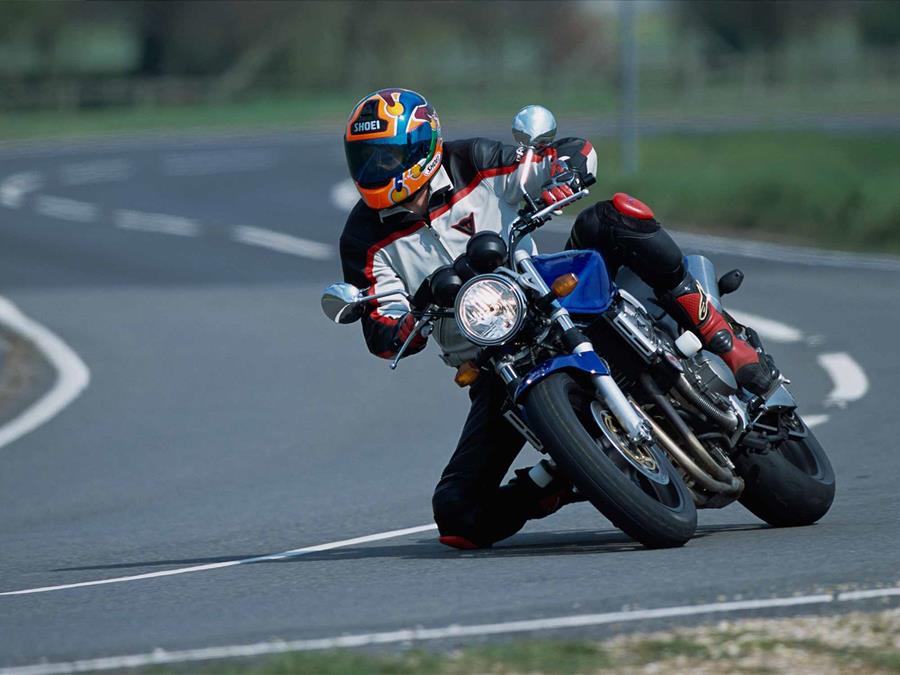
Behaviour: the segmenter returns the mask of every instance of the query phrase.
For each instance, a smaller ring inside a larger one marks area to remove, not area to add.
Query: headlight
[[[486,346],[503,343],[520,329],[525,317],[526,301],[522,290],[513,282],[499,275],[485,274],[473,278],[463,286],[457,297],[455,305],[455,313],[457,324],[462,334],[473,343]]]

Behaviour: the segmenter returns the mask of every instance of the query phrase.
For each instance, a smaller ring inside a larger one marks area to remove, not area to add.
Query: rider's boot
[[[759,352],[745,341],[737,337],[729,323],[708,299],[703,287],[687,272],[684,278],[675,288],[661,296],[661,300],[683,328],[692,331],[700,337],[705,348],[721,357],[735,375],[738,384],[751,392],[760,396],[766,394],[773,385],[776,374],[769,358],[761,358]]]
[[[512,505],[515,513],[519,514],[517,529],[523,525],[526,520],[539,519],[554,513],[567,504],[584,500],[568,482],[556,475],[554,466],[547,460],[542,460],[532,468],[516,470],[514,477],[500,489],[506,503]],[[470,538],[457,535],[443,535],[438,538],[440,543],[458,549],[467,550],[490,547],[490,543],[482,544]],[[514,532],[510,532],[505,535],[509,536]]]
[[[514,478],[509,481],[508,486],[521,486],[528,491],[530,497],[525,508],[525,514],[528,519],[538,519],[543,518],[554,513],[567,504],[585,500],[582,496],[574,490],[573,486],[567,481],[559,476],[555,466],[548,459],[543,459],[531,468],[517,470]]]

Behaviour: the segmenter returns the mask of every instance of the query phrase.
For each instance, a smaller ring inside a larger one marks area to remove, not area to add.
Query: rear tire
[[[825,515],[833,502],[835,491],[835,476],[829,460],[815,436],[798,416],[799,430],[805,433],[805,438],[787,440],[765,452],[757,452],[746,449],[733,458],[736,466],[746,485],[739,501],[756,516],[776,527],[806,526],[814,523]]]
[[[650,548],[680,547],[691,538],[696,528],[697,514],[693,499],[678,473],[658,446],[652,449],[652,457],[658,464],[658,471],[669,480],[662,486],[648,479],[626,462],[617,461],[622,455],[598,429],[596,437],[590,431],[590,402],[594,400],[593,393],[585,391],[569,374],[555,373],[536,384],[528,393],[524,406],[529,423],[563,473],[593,505],[615,525],[635,540]]]

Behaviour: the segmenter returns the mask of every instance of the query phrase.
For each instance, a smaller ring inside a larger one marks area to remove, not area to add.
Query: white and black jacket
[[[450,263],[465,250],[468,241],[475,232],[494,231],[506,236],[519,207],[518,170],[522,150],[517,147],[482,138],[444,142],[441,168],[433,180],[428,216],[424,218],[401,206],[376,212],[359,200],[349,216],[340,240],[340,251],[345,281],[376,294],[396,288],[412,295],[436,268]],[[400,323],[410,308],[408,302],[399,295],[372,303],[362,322],[364,337],[371,353],[391,359],[400,348]],[[570,167],[583,174],[596,172],[596,153],[589,142],[574,137],[555,142],[537,157],[529,169],[527,184],[530,194],[536,194],[549,177],[551,164],[558,158],[566,158]],[[442,349],[442,359],[454,367],[474,356],[477,349],[460,335],[452,319],[438,321],[433,334]]]

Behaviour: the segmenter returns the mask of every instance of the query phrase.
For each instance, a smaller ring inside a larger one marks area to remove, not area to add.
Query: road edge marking
[[[67,662],[45,663],[0,669],[0,675],[56,675],[64,673],[110,670],[179,663],[265,656],[289,652],[314,651],[448,639],[580,628],[619,623],[746,611],[822,605],[895,596],[900,596],[900,586],[851,592],[817,594],[720,602],[590,614],[571,615],[485,624],[451,625],[438,628],[417,628],[314,639],[284,640],[174,651],[157,650],[145,653]]]
[[[56,371],[56,379],[51,389],[17,416],[0,427],[0,448],[13,442],[47,422],[69,405],[90,383],[90,371],[78,355],[61,338],[44,326],[27,316],[9,299],[0,296],[0,324],[30,341],[43,353]]]
[[[436,530],[437,526],[434,523],[371,534],[269,554],[247,558],[240,558],[212,563],[131,575],[48,586],[0,592],[0,597],[7,596],[27,595],[95,586],[180,575],[226,568],[246,564],[276,561],[299,557],[303,555],[389,539]]]

